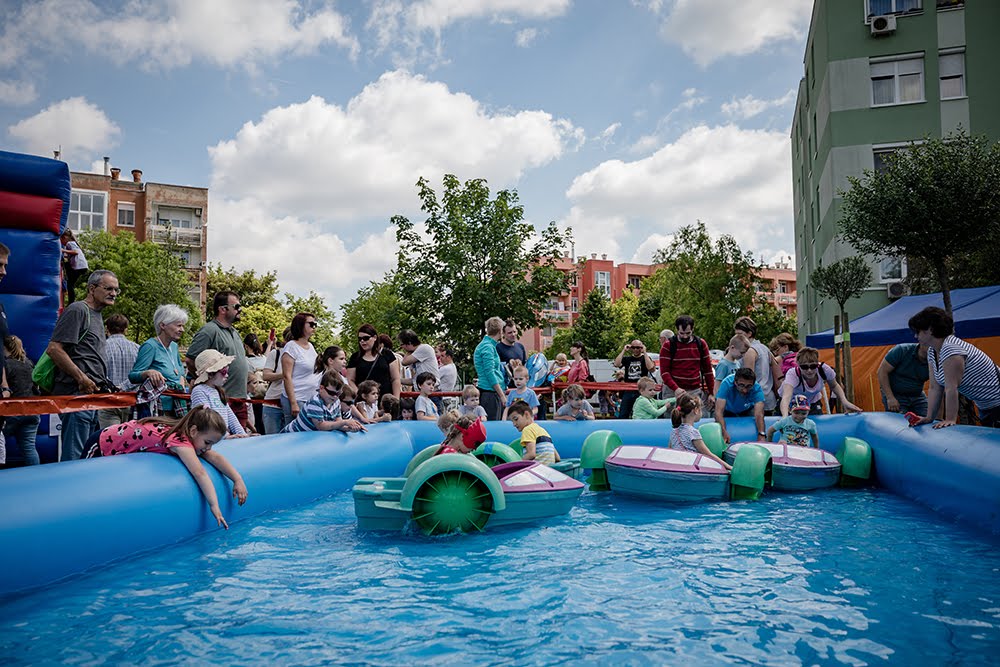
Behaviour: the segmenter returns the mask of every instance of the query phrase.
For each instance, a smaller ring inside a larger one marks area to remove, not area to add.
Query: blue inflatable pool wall
[[[217,528],[196,485],[177,458],[155,454],[138,454],[0,471],[0,555],[0,594],[43,585],[137,552],[160,547]],[[217,447],[243,475],[249,490],[249,501],[240,508],[231,497],[229,482],[209,466],[225,515],[230,523],[269,511],[291,508],[348,488],[361,476],[395,476],[401,474],[413,453],[440,441],[440,433],[431,422],[401,422],[373,425],[367,434],[312,433],[269,436],[225,442]],[[826,416],[816,418],[823,448],[834,452],[847,435],[859,436],[872,446],[878,481],[889,490],[995,534],[1000,532],[1000,431],[962,426],[936,431],[927,426],[911,430],[900,415],[874,413],[854,416]],[[564,458],[578,456],[586,436],[598,429],[615,429],[627,444],[665,444],[670,428],[669,422],[653,421],[544,422]],[[752,440],[757,432],[751,418],[729,420],[733,440]],[[488,439],[507,443],[518,435],[511,423],[489,422]]]

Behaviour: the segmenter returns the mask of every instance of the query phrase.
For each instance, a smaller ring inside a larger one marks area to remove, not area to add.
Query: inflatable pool
[[[157,454],[139,454],[0,471],[0,594],[37,587],[129,555],[174,543],[217,528],[197,487],[178,459]],[[230,523],[270,511],[293,507],[351,488],[360,477],[400,477],[414,454],[440,440],[440,433],[433,423],[408,422],[373,425],[367,434],[313,433],[279,435],[229,441],[216,446],[242,474],[251,495],[242,508],[229,497],[227,481],[209,467],[209,472],[223,500],[222,509]],[[910,429],[902,415],[873,413],[853,416],[822,416],[815,419],[824,445],[831,447],[853,436],[871,444],[877,483],[890,491],[992,533],[1000,533],[1000,431],[959,426],[937,431],[928,426]],[[666,441],[670,427],[661,420],[607,421],[545,423],[563,457],[579,457],[585,439],[594,431],[612,429],[630,444],[653,445]],[[729,431],[735,441],[751,441],[757,432],[751,418],[729,420]],[[499,441],[512,441],[518,433],[510,423],[490,423],[490,435]]]

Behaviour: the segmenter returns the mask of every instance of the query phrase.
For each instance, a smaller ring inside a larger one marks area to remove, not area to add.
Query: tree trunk
[[[842,352],[843,344],[836,342],[838,337],[842,333],[841,328],[839,315],[834,315],[834,325],[833,329],[834,333],[834,369],[838,377],[844,377],[842,362]]]
[[[850,402],[854,403],[854,379],[852,361],[852,355],[850,337],[850,327],[848,314],[842,308],[841,312],[843,336],[844,372],[844,383],[845,395]]]
[[[942,260],[935,263],[935,267],[938,279],[942,289],[942,294],[944,305],[944,309],[949,316],[952,316],[952,305],[949,282],[947,267],[945,262]]]

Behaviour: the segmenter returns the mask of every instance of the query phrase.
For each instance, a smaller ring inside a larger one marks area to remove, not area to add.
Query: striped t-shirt
[[[303,404],[297,417],[282,430],[283,433],[294,432],[304,432],[317,431],[319,423],[325,421],[335,421],[341,417],[341,404],[339,399],[328,405],[323,400],[318,393],[308,401]]]
[[[974,402],[980,411],[989,410],[1000,405],[1000,376],[996,365],[987,354],[973,345],[952,335],[944,339],[940,352],[940,362],[937,353],[933,346],[928,349],[928,366],[931,377],[941,386],[945,386],[944,367],[943,362],[954,355],[965,357],[965,370],[958,388],[958,392]]]
[[[541,427],[534,422],[524,427],[521,433],[521,443],[524,448],[527,443],[534,442],[535,446],[535,460],[540,463],[547,465],[553,465],[556,461],[556,451],[550,435]]]

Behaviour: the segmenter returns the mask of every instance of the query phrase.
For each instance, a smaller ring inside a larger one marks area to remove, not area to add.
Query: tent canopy
[[[944,307],[942,293],[904,297],[879,310],[851,321],[850,326],[852,347],[893,345],[905,342],[914,342],[914,337],[907,325],[908,319],[927,306]],[[951,294],[956,335],[963,339],[968,339],[1000,336],[1000,285],[985,287],[953,290]],[[807,336],[807,344],[818,349],[828,349],[834,346],[833,329]]]

